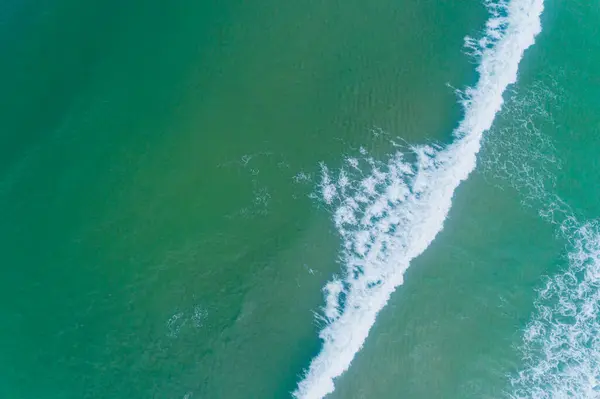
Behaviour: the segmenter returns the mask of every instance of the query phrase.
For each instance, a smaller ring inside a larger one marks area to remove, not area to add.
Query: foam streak
[[[534,43],[534,39],[541,29],[539,17],[543,9],[543,0],[513,0],[509,2],[486,2],[491,12],[484,37],[478,41],[468,38],[466,44],[480,60],[478,68],[479,78],[477,85],[463,92],[464,118],[454,132],[455,141],[444,149],[435,149],[429,146],[413,147],[417,161],[409,163],[400,152],[390,155],[386,162],[379,162],[367,157],[360,160],[348,158],[348,168],[342,169],[337,178],[323,165],[321,187],[324,201],[335,208],[334,219],[344,243],[341,256],[345,268],[343,277],[330,282],[326,287],[326,306],[324,313],[327,324],[319,334],[323,342],[321,351],[313,360],[293,395],[299,399],[320,399],[334,391],[334,379],[348,369],[354,357],[364,343],[379,311],[383,308],[396,287],[402,284],[404,273],[412,260],[426,249],[441,230],[451,206],[455,189],[474,170],[482,136],[491,126],[503,103],[502,94],[508,86],[516,81],[518,66],[526,49]]]

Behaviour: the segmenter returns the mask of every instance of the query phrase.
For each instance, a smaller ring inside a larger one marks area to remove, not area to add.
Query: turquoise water
[[[600,7],[582,2],[544,1],[540,32],[533,40],[540,1],[512,0],[507,8],[487,8],[477,0],[451,4],[436,1],[312,2],[285,4],[278,2],[79,2],[56,0],[7,2],[0,6],[0,81],[4,100],[0,112],[0,225],[2,320],[0,331],[0,396],[8,398],[251,398],[323,397],[333,377],[333,398],[592,398],[599,390],[598,258],[596,133],[600,125],[600,81],[596,76]],[[464,37],[490,37],[501,35],[483,47],[464,47]],[[500,25],[486,36],[485,24],[496,10]],[[466,86],[475,87],[470,103],[461,104]],[[518,66],[517,82],[511,86],[511,66]],[[500,112],[495,108],[502,93],[505,102]],[[500,66],[491,75],[482,66]],[[331,332],[322,342],[319,332]]]

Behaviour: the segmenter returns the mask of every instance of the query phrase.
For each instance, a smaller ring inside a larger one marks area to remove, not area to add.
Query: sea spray
[[[344,266],[343,275],[326,286],[326,306],[324,312],[327,323],[319,334],[323,344],[320,352],[311,362],[293,395],[297,398],[308,399],[321,398],[334,391],[334,379],[348,369],[354,357],[364,343],[379,311],[384,307],[395,288],[403,283],[403,275],[412,260],[426,249],[441,230],[451,206],[454,192],[458,186],[474,170],[483,132],[490,128],[503,102],[502,94],[508,86],[516,81],[518,65],[526,49],[534,43],[534,38],[541,30],[540,17],[543,7],[543,0],[515,0],[508,2],[486,2],[492,17],[487,21],[485,34],[479,42],[467,37],[466,45],[479,60],[477,85],[462,92],[464,118],[454,132],[455,142],[442,149],[425,146],[412,147],[417,161],[408,161],[402,152],[396,152],[383,161],[376,161],[363,152],[361,159],[348,158],[347,166],[334,175],[322,164],[321,193],[325,202],[334,208],[334,222],[344,242],[340,256]]]

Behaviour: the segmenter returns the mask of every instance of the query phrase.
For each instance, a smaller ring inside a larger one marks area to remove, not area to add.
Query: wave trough
[[[479,40],[466,38],[466,45],[479,60],[477,85],[461,93],[465,116],[453,133],[455,141],[446,147],[420,146],[412,148],[417,160],[412,162],[400,151],[390,155],[386,161],[376,161],[363,150],[359,158],[346,158],[347,165],[335,174],[322,164],[321,193],[324,201],[334,208],[334,221],[343,241],[340,258],[344,266],[343,275],[325,285],[326,304],[323,313],[327,323],[319,335],[323,342],[321,350],[311,362],[293,395],[299,399],[314,399],[321,398],[334,391],[334,379],[348,369],[354,357],[364,343],[379,311],[384,307],[395,288],[403,283],[403,275],[412,260],[426,249],[440,231],[451,207],[453,194],[457,187],[474,170],[482,136],[491,126],[503,103],[503,94],[507,87],[516,81],[518,66],[526,49],[534,43],[535,36],[541,31],[540,16],[543,10],[543,0],[514,0],[497,2],[485,1],[492,15],[486,25],[485,35]]]

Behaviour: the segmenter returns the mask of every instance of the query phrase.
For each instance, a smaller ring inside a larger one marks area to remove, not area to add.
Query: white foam
[[[337,190],[335,184],[331,180],[329,176],[328,169],[326,165],[322,164],[321,167],[322,171],[321,185],[321,189],[322,197],[326,204],[331,204],[337,195]]]
[[[543,0],[513,0],[509,2],[488,3],[492,16],[486,26],[485,38],[479,44],[469,39],[465,42],[480,59],[478,84],[465,91],[463,103],[465,116],[454,133],[455,141],[447,147],[439,150],[426,146],[414,147],[417,160],[414,164],[409,163],[400,152],[390,155],[385,162],[377,162],[371,159],[348,158],[351,170],[342,170],[343,178],[334,179],[326,167],[322,165],[321,192],[325,203],[335,207],[334,220],[344,242],[341,257],[345,267],[343,279],[326,288],[326,306],[324,310],[328,323],[319,333],[323,343],[321,351],[313,360],[293,395],[297,398],[308,399],[321,398],[334,391],[334,379],[348,369],[356,353],[361,349],[379,311],[384,307],[395,288],[403,282],[403,275],[411,260],[423,252],[441,230],[450,208],[453,194],[458,185],[474,170],[482,135],[490,127],[503,102],[502,95],[507,86],[516,81],[518,65],[526,49],[534,43],[534,39],[541,29],[539,17],[543,9]],[[335,181],[344,183],[343,189],[336,185]],[[361,156],[368,152],[361,147]]]
[[[524,333],[524,343],[522,349],[525,362],[524,367],[511,381],[515,390],[510,397],[515,398],[548,399],[561,398],[600,398],[600,227],[597,222],[588,222],[575,229],[577,223],[572,217],[564,230],[573,248],[569,254],[569,268],[547,280],[545,287],[541,290],[535,305],[537,310]]]
[[[327,297],[324,311],[328,322],[319,335],[323,342],[320,353],[314,358],[294,393],[295,398],[310,399],[321,398],[335,390],[333,380],[347,370],[355,355],[362,347],[379,311],[384,307],[395,288],[403,282],[403,275],[412,260],[426,249],[441,230],[452,203],[452,197],[457,187],[474,169],[482,135],[490,127],[503,102],[502,95],[507,86],[516,81],[518,65],[526,49],[534,43],[534,39],[541,29],[539,17],[543,9],[543,0],[514,0],[508,3],[502,2],[488,3],[492,16],[486,26],[486,34],[479,47],[467,38],[466,43],[480,59],[478,84],[463,93],[464,118],[454,132],[455,141],[447,147],[437,150],[428,146],[414,147],[417,160],[414,164],[406,162],[401,152],[394,153],[384,162],[377,162],[370,158],[360,161],[356,158],[348,158],[351,169],[341,171],[337,181],[343,183],[343,187],[337,186],[328,169],[322,164],[321,188],[324,202],[336,207],[333,218],[344,242],[341,258],[345,266],[343,280],[335,282],[325,290]],[[367,151],[361,147],[360,153],[365,156]]]

